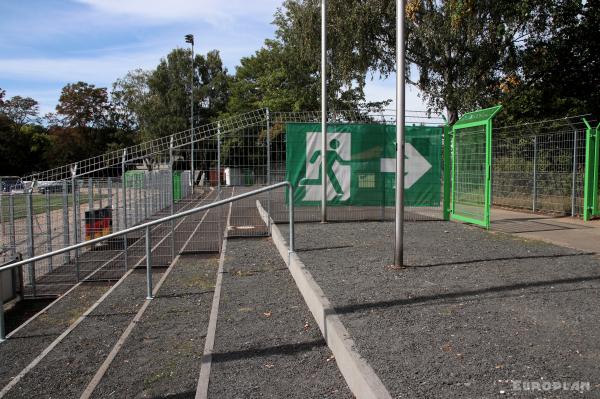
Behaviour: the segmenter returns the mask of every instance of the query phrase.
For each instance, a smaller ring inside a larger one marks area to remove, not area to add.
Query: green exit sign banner
[[[393,206],[395,202],[395,155],[396,151],[395,126],[370,124],[333,124],[328,126],[327,139],[327,201],[329,205],[350,206]],[[406,126],[405,158],[405,206],[440,206],[441,195],[442,127]],[[286,125],[286,154],[287,178],[295,187],[295,204],[302,206],[319,206],[321,199],[321,125],[312,123],[291,123]]]

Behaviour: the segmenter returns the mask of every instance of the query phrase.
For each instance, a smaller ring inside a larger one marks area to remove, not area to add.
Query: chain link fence
[[[492,200],[494,206],[562,216],[577,216],[582,215],[585,173],[586,139],[586,127],[581,116],[569,118],[495,128],[493,133],[492,190]]]

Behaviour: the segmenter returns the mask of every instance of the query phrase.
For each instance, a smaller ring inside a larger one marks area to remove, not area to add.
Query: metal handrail
[[[279,188],[287,186],[290,190],[290,198],[293,198],[294,187],[287,181],[278,183],[255,190],[195,208],[177,213],[163,218],[151,221],[97,238],[40,255],[25,259],[16,263],[0,267],[0,272],[42,260],[91,245],[112,239],[170,221],[216,207]],[[290,226],[293,227],[294,219],[293,215],[294,211],[293,201],[289,201],[289,216]],[[294,235],[293,228],[290,228],[290,251],[294,252],[293,237]]]
[[[94,239],[40,255],[36,256],[0,267],[0,272],[13,269],[28,264],[42,260],[84,247],[126,235],[127,234],[141,230],[145,230],[145,241],[147,277],[147,299],[152,299],[152,279],[150,227],[184,217],[216,207],[230,203],[249,197],[283,187],[288,187],[290,191],[289,212],[289,249],[290,253],[294,252],[294,207],[293,203],[294,193],[294,189],[290,182],[285,181],[255,190],[195,208],[177,213],[163,218],[151,221]],[[0,323],[0,343],[5,339],[4,328],[4,323]],[[3,321],[3,308],[0,305],[0,321]]]

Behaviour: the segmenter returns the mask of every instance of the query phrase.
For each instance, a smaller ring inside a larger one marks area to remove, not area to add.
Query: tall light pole
[[[321,139],[321,169],[322,189],[321,212],[321,223],[327,223],[327,53],[327,32],[326,28],[327,18],[327,0],[321,0],[321,111],[322,115],[321,128],[322,132]]]
[[[192,195],[194,194],[195,182],[195,173],[194,156],[195,148],[194,115],[194,98],[193,94],[194,82],[194,38],[193,34],[187,34],[185,37],[185,42],[191,44],[191,78],[190,82],[191,94],[191,158],[190,156],[191,164]]]
[[[396,16],[397,29],[396,36],[396,63],[397,67],[396,84],[396,160],[395,225],[395,240],[394,267],[401,268],[404,266],[403,258],[404,212],[404,184],[405,164],[404,159],[405,137],[405,28],[405,0],[396,0],[397,11]]]

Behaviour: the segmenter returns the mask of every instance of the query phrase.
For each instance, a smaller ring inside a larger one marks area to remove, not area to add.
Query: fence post
[[[73,210],[73,244],[79,243],[79,209],[80,211],[79,196],[78,189],[76,181],[77,165],[76,163],[71,166],[71,184],[72,188]],[[78,283],[80,281],[79,264],[79,249],[75,249],[74,258],[76,279]]]
[[[271,185],[271,172],[270,135],[271,128],[270,127],[270,113],[268,107],[266,110],[266,121],[267,127],[266,131],[267,137],[266,135],[267,167],[267,186]],[[267,212],[269,216],[267,219],[267,234],[271,235],[271,189],[267,193]]]
[[[151,243],[150,228],[146,226],[145,231],[145,243],[146,257],[147,291],[147,299],[153,299],[152,290],[152,276],[151,253]]]
[[[536,211],[537,199],[537,165],[538,147],[537,136],[538,135],[534,136],[534,146],[533,169],[533,181],[532,204],[532,209],[534,213]]]
[[[144,213],[144,220],[148,220],[148,195],[147,191],[148,191],[147,179],[147,175],[145,174],[144,173],[143,182],[144,180],[142,195],[143,193]]]
[[[119,231],[121,225],[119,219],[121,215],[120,208],[119,188],[117,186],[114,191],[114,205],[113,207],[114,211],[113,222],[115,226],[115,231]]]
[[[220,176],[221,168],[221,124],[222,123],[218,122],[217,129],[217,171],[216,175],[217,179],[217,199],[220,200],[221,198],[221,174]],[[223,221],[222,206],[219,207],[218,224],[217,223],[219,234],[223,234],[222,221]],[[222,244],[220,239],[219,241],[219,246],[223,245]]]
[[[47,189],[45,194],[46,198],[46,224],[47,246],[47,252],[52,252],[52,236],[51,213],[51,200],[50,193]],[[54,270],[53,269],[53,257],[49,257],[48,261],[50,271]]]
[[[94,203],[94,199],[93,192],[94,188],[93,179],[89,177],[88,182],[88,214],[89,220],[85,220],[85,224],[87,227],[89,221],[89,231],[85,232],[90,234],[91,238],[95,238],[95,230],[94,226],[95,226]]]
[[[25,194],[27,213],[28,256],[30,259],[35,255],[34,244],[33,206],[32,199],[33,189],[27,189]],[[28,263],[29,275],[29,282],[32,288],[32,294],[35,298],[36,294],[35,262]]]
[[[62,215],[63,237],[63,246],[67,248],[70,244],[69,222],[68,209],[68,199],[69,185],[66,179],[62,182]],[[63,262],[66,266],[70,261],[70,252],[66,252],[63,256]]]
[[[451,205],[452,175],[452,128],[446,124],[443,129],[443,150],[444,154],[443,163],[443,178],[444,182],[443,193],[443,220],[447,221],[450,220]]]
[[[169,169],[170,175],[169,190],[170,196],[169,200],[170,204],[170,215],[172,216],[174,213],[174,207],[175,203],[174,198],[173,181],[173,169],[174,163],[173,152],[174,138],[172,135],[170,139],[169,154]],[[171,260],[173,261],[175,258],[175,223],[173,219],[170,221],[171,237]]]
[[[125,173],[126,171],[127,149],[123,150],[121,169],[122,173],[122,189],[123,211],[123,229],[127,229],[128,225],[127,216],[127,190],[126,177]],[[127,234],[123,234],[123,243],[124,265],[125,271],[129,270],[128,269],[128,249]]]
[[[574,145],[573,150],[573,160],[572,183],[572,191],[571,216],[575,217],[576,211],[575,213],[576,199],[576,186],[577,164],[577,130],[573,127],[573,136],[574,142],[573,140]]]
[[[3,289],[2,291],[3,284],[2,277],[2,273],[0,273],[0,342],[3,342],[6,338],[5,322],[4,315],[4,310],[3,305],[4,307],[3,298]]]
[[[598,206],[599,175],[600,163],[600,133],[598,129],[600,124],[594,129],[585,118],[583,118],[586,128],[585,170],[584,185],[584,202],[583,217],[584,221],[589,221],[591,217],[600,214]]]
[[[107,180],[107,197],[108,195],[107,202],[107,208],[111,210],[111,219],[114,220],[114,216],[112,211],[113,207],[112,188],[112,179],[109,177]],[[112,233],[112,228],[111,231]]]
[[[15,223],[14,200],[14,194],[11,192],[9,195],[9,236],[11,252],[11,256],[16,256],[16,234]]]

